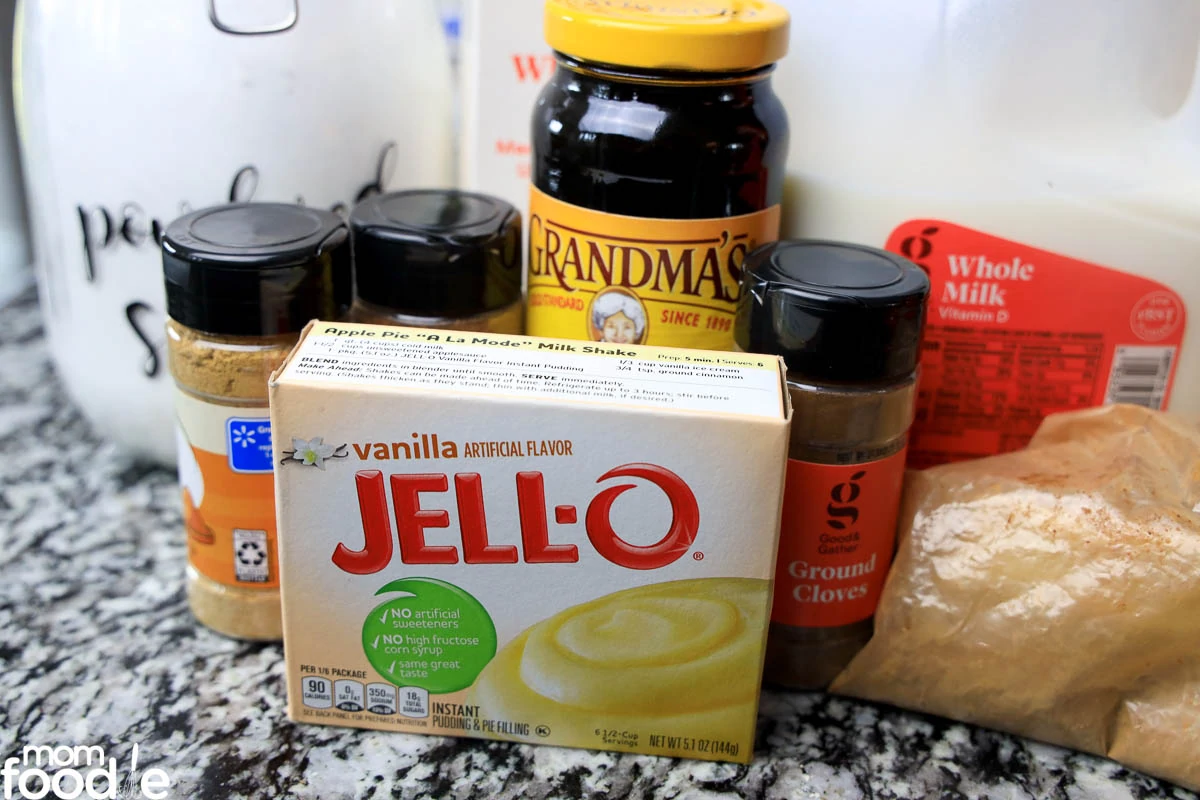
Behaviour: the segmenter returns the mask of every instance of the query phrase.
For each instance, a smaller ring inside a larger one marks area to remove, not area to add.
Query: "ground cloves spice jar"
[[[557,70],[539,96],[532,119],[532,180],[529,231],[528,334],[542,336],[730,350],[742,260],[754,247],[778,238],[788,139],[787,117],[770,81],[774,63],[787,52],[788,11],[765,0],[658,0],[648,3],[548,0],[545,7],[545,35],[557,58]]]
[[[766,681],[791,688],[817,689],[826,687],[871,636],[873,615],[892,559],[909,428],[913,420],[921,336],[930,284],[925,272],[901,257],[869,247],[821,241],[782,241],[760,248],[746,259],[735,333],[739,350],[784,356],[793,414],[774,598],[764,676]]]
[[[176,391],[180,479],[188,547],[187,596],[197,620],[223,634],[239,638],[273,640],[281,637],[273,468],[276,459],[292,454],[293,447],[322,448],[321,441],[273,445],[268,403],[268,378],[287,356],[306,323],[314,318],[334,319],[350,281],[349,230],[343,221],[331,212],[297,206],[265,203],[228,205],[193,212],[168,225],[161,245],[168,307],[167,352]]]
[[[524,312],[521,283],[522,226],[519,212],[509,203],[488,195],[452,190],[413,190],[374,196],[357,204],[351,214],[356,290],[350,318],[357,322],[514,334],[523,333]]]

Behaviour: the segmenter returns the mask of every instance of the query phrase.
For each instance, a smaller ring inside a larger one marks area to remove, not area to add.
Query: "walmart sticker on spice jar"
[[[293,443],[276,479],[290,717],[297,721],[746,762],[751,756],[773,574],[790,412],[778,357],[351,324],[313,323],[270,388],[276,441]]]

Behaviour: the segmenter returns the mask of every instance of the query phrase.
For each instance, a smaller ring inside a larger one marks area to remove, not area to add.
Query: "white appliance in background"
[[[555,68],[554,56],[543,36],[543,0],[466,0],[463,4],[461,65],[463,110],[459,176],[464,188],[495,195],[513,204],[528,222],[531,117],[536,98]]]
[[[924,463],[1019,447],[1047,411],[1120,400],[1200,415],[1200,5],[1192,0],[1006,0],[926,0],[898,3],[887,0],[782,0],[792,13],[791,46],[776,75],[776,87],[790,114],[792,138],[783,234],[849,240],[898,250],[925,266],[934,282],[920,403],[912,444]]]
[[[436,0],[440,15],[443,32],[446,38],[451,69],[453,121],[452,154],[454,185],[460,185],[459,175],[460,171],[462,128],[462,78],[461,55],[461,37],[463,6],[462,0]]]
[[[459,61],[461,34],[462,12],[463,0],[436,0],[442,23],[443,31],[448,40],[449,54],[452,67],[457,67]]]
[[[12,99],[11,56],[13,25],[16,0],[0,0],[0,309],[33,282],[25,214],[25,209]]]
[[[114,0],[105,4],[72,0],[21,1],[17,15],[15,93],[40,292],[53,355],[66,388],[98,430],[133,452],[167,464],[175,460],[171,385],[163,347],[164,296],[157,236],[171,220],[190,209],[231,201],[281,201],[344,209],[371,191],[451,184],[451,85],[447,49],[434,0]]]

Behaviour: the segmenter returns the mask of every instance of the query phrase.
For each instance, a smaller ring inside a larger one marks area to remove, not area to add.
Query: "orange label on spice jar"
[[[1142,277],[1071,258],[942,221],[916,220],[898,226],[885,246],[912,259],[930,275],[931,287],[916,417],[910,442],[910,464],[917,467],[1016,450],[1024,446],[1047,414],[1120,401],[1162,410],[1168,402],[1186,325],[1186,308],[1181,297],[1167,286]]]
[[[792,459],[788,462],[775,583],[772,622],[799,627],[835,627],[862,621],[874,615],[893,554],[896,527],[904,473],[905,451],[880,460],[847,466],[818,464]]]
[[[252,588],[278,588],[272,442],[269,409],[223,406],[204,402],[182,391],[176,392],[179,469],[185,527],[187,532],[189,564],[206,577],[225,585]]]
[[[778,205],[749,215],[710,219],[677,220],[633,217],[596,211],[564,203],[532,187],[529,226],[529,291],[527,329],[529,335],[591,340],[622,344],[642,344],[728,350],[733,348],[733,324],[743,259],[756,246],[778,239],[780,216]]]

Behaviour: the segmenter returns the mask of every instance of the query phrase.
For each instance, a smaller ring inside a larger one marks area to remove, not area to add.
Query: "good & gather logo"
[[[106,759],[105,748],[95,745],[66,746],[29,745],[24,748],[20,757],[13,756],[6,759],[0,771],[3,781],[3,799],[26,798],[34,800],[51,797],[72,800],[82,797],[93,798],[144,797],[150,800],[165,800],[172,782],[167,772],[159,768],[146,769],[135,782],[139,745],[133,744],[129,769],[124,781],[120,780],[116,758]]]

